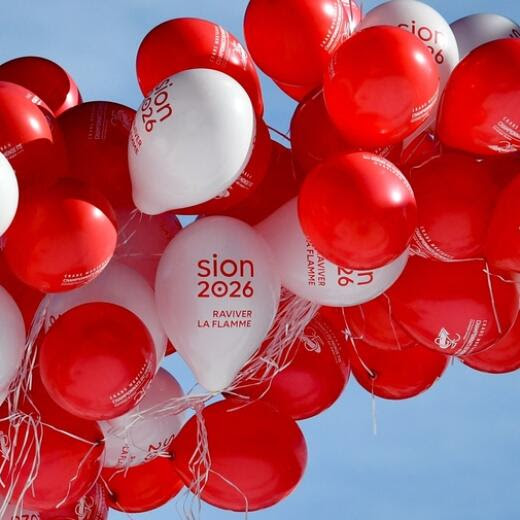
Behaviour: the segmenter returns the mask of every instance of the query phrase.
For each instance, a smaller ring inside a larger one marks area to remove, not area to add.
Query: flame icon
[[[442,328],[439,333],[437,338],[435,340],[435,344],[439,346],[441,349],[445,350],[456,347],[461,338],[460,334],[456,334],[454,337],[450,337],[449,332],[444,328]]]

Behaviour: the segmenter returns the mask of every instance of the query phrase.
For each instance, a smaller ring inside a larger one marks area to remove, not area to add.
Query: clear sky
[[[520,518],[520,374],[499,376],[483,375],[455,363],[433,389],[418,398],[399,402],[377,400],[378,436],[372,434],[371,397],[352,380],[338,403],[330,410],[316,418],[301,423],[309,446],[309,464],[303,482],[294,494],[278,506],[249,516],[257,520],[303,519],[390,520],[510,520]],[[155,24],[179,16],[198,16],[218,22],[242,38],[241,24],[246,0],[18,0],[2,3],[2,29],[0,33],[0,61],[24,55],[40,55],[55,60],[68,70],[78,83],[85,100],[110,100],[137,107],[140,97],[135,76],[134,59],[140,40]],[[474,12],[496,12],[520,20],[520,0],[428,0],[450,21]],[[266,120],[276,128],[287,130],[294,104],[264,77]],[[175,506],[169,505],[160,510],[135,517],[155,520],[176,518]],[[205,507],[202,519],[240,519],[244,516]],[[187,389],[190,379],[177,359],[165,363]],[[365,9],[382,2],[365,1]],[[111,519],[128,518],[111,512]]]

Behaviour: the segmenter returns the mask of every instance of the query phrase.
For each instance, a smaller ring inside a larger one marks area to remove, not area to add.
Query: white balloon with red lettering
[[[244,88],[232,77],[219,71],[206,69],[192,69],[178,73],[162,81],[143,102],[136,115],[130,134],[128,154],[134,202],[142,212],[153,215],[170,210],[184,208],[205,202],[215,197],[232,185],[240,175],[247,163],[252,150],[256,124],[252,103]]]
[[[126,468],[138,465],[152,460],[158,456],[165,455],[170,444],[184,423],[184,414],[165,413],[164,409],[168,404],[173,405],[175,400],[183,397],[183,391],[176,379],[169,373],[161,368],[156,375],[151,385],[137,407],[120,417],[99,423],[105,435],[105,467]]]
[[[24,355],[26,334],[24,322],[22,315],[17,305],[14,300],[4,288],[0,286],[0,394],[0,404],[5,400],[11,383],[17,374],[20,365]]]
[[[1,152],[0,155],[0,237],[8,229],[14,218],[18,206],[19,196],[19,191],[17,179],[14,171],[9,162]]]
[[[359,29],[375,26],[384,25],[396,26],[405,29],[418,37],[430,50],[436,62],[439,66],[442,93],[451,73],[459,61],[459,53],[456,39],[448,23],[443,16],[430,6],[417,0],[392,0],[376,7],[367,13],[360,24]]]
[[[360,271],[337,266],[321,256],[304,234],[300,225],[297,212],[297,202],[295,197],[255,227],[272,248],[283,286],[302,298],[321,305],[336,307],[355,306],[374,299],[388,289],[399,277],[403,271],[408,259],[408,250],[404,251],[397,259],[385,266],[375,269]]]
[[[40,309],[46,309],[46,332],[56,320],[65,312],[82,304],[98,302],[114,304],[123,307],[137,315],[145,325],[153,338],[156,354],[158,368],[164,356],[166,350],[167,338],[158,316],[153,289],[143,277],[131,268],[113,260],[100,276],[90,283],[78,289],[56,295],[49,295],[41,302]]]
[[[270,249],[261,236],[250,226],[238,220],[228,217],[204,217],[181,231],[171,242],[160,261],[156,282],[156,299],[160,317],[168,335],[178,352],[191,368],[198,382],[209,391],[220,391],[228,387],[244,364],[262,343],[274,320],[278,306],[280,294],[280,281]]]
[[[498,14],[484,13],[477,13],[461,18],[451,24],[451,27],[458,44],[460,59],[462,59],[473,50],[483,44],[492,41],[505,38],[520,38],[520,26],[514,21],[504,16]]]
[[[6,520],[40,520],[40,514],[37,512],[28,511],[24,509],[18,508],[13,505],[9,505],[2,517]]]

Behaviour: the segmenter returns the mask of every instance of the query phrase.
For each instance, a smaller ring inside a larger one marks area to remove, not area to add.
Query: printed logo
[[[306,350],[312,352],[321,353],[323,345],[323,340],[319,336],[316,331],[312,328],[308,328],[308,333],[307,333],[301,337],[301,341],[304,345]]]
[[[435,340],[435,344],[439,346],[443,350],[451,349],[456,347],[461,338],[460,334],[456,334],[454,337],[450,337],[450,333],[444,328],[442,328],[439,333],[437,338]]]

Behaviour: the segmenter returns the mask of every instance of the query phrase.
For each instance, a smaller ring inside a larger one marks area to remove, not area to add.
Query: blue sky
[[[303,482],[294,494],[278,506],[249,516],[258,520],[300,519],[397,520],[512,520],[520,517],[520,410],[518,404],[520,375],[485,376],[457,364],[450,367],[441,381],[429,392],[412,400],[400,402],[377,401],[378,436],[372,434],[371,397],[352,380],[337,405],[319,417],[301,423],[309,445],[309,465]],[[3,5],[0,38],[0,61],[28,54],[49,57],[64,66],[76,80],[86,100],[107,99],[136,107],[140,101],[134,67],[135,54],[140,41],[150,28],[167,19],[179,16],[197,16],[215,20],[242,38],[241,22],[246,0],[62,0],[19,0]],[[450,22],[466,14],[492,11],[520,20],[520,2],[516,0],[429,0]],[[287,130],[294,104],[265,79],[266,120],[274,127]],[[190,379],[178,358],[165,364],[187,389]],[[175,507],[170,505],[160,510],[135,517],[157,520],[176,518]],[[207,507],[202,514],[204,519],[240,519],[241,515],[223,512]],[[369,8],[381,2],[367,0],[364,5]],[[127,518],[111,512],[111,518]]]

